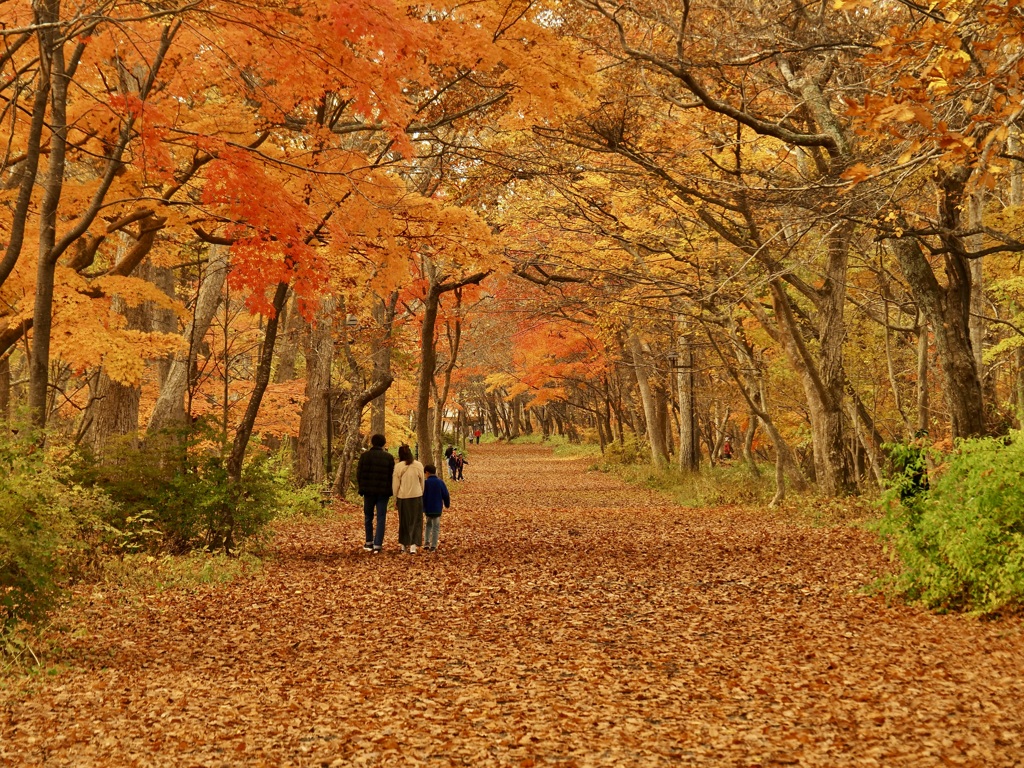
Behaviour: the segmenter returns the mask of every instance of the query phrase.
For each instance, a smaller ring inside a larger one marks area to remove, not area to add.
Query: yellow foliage
[[[107,295],[111,296],[115,295],[124,301],[128,307],[137,307],[146,302],[151,302],[160,308],[172,310],[182,318],[188,318],[188,311],[181,302],[170,296],[157,286],[150,282],[140,278],[129,276],[106,275],[94,279],[90,283]]]

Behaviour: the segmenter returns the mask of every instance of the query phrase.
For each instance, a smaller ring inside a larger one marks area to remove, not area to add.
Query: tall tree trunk
[[[178,315],[174,310],[152,306],[150,309],[152,330],[167,334],[176,334],[178,330]],[[151,263],[148,265],[153,283],[172,299],[176,297],[176,280],[174,270],[167,267],[159,267]],[[156,362],[157,381],[159,390],[163,389],[173,363],[173,358],[169,356]]]
[[[953,438],[983,435],[985,430],[982,390],[969,337],[968,312],[970,293],[970,279],[968,267],[956,254],[947,255],[948,286],[941,287],[917,239],[910,236],[892,238],[893,248],[916,303],[926,317],[935,339],[947,402],[950,410]]]
[[[461,290],[456,290],[456,316],[454,322],[447,325],[447,332],[449,357],[442,370],[442,381],[438,385],[435,381],[434,433],[433,446],[439,453],[442,449],[444,417],[450,392],[452,375],[457,363],[461,343],[462,325],[457,313],[461,305]],[[461,417],[464,411],[460,411],[455,428],[457,432],[458,439],[464,442],[466,433]]]
[[[917,432],[928,432],[930,424],[929,387],[928,379],[929,369],[929,340],[928,325],[923,313],[919,310],[917,322],[918,339],[917,346]]]
[[[0,357],[0,423],[8,423],[10,419],[11,385],[11,379],[10,356]]]
[[[984,317],[984,276],[982,258],[971,260],[970,267],[971,280],[970,297],[969,336],[979,380],[982,384],[983,397],[985,388],[984,343],[986,328]],[[968,225],[971,230],[980,229],[983,223],[984,193],[979,191],[968,196]],[[982,234],[970,235],[966,242],[970,251],[980,251],[984,244]]]
[[[96,455],[103,455],[111,438],[138,434],[139,428],[139,409],[141,397],[141,383],[127,384],[111,379],[105,371],[101,371],[91,408],[91,445]],[[119,296],[112,300],[112,309],[126,316],[129,330],[150,331],[151,317],[145,306],[127,307]]]
[[[280,384],[296,379],[296,362],[299,349],[308,344],[308,331],[307,324],[298,309],[298,298],[293,295],[283,308],[279,326],[282,330],[277,363],[274,373],[274,382]]]
[[[440,296],[440,292],[436,285],[431,284],[424,299],[420,341],[421,359],[419,374],[416,422],[416,434],[419,447],[420,461],[424,464],[434,464],[431,434],[430,411],[430,392],[436,365],[436,349],[435,330]]]
[[[49,164],[39,211],[39,255],[33,311],[32,353],[30,362],[29,405],[33,420],[39,426],[45,426],[47,416],[50,355],[55,272],[58,261],[68,248],[86,234],[103,208],[103,202],[123,162],[124,151],[131,138],[136,115],[131,113],[121,122],[116,141],[104,161],[104,169],[85,209],[58,241],[55,236],[65,172],[68,130],[67,119],[67,96],[69,83],[85,49],[85,42],[77,43],[68,62],[63,49],[67,41],[60,26],[61,0],[41,0],[34,4],[38,26],[41,77],[50,83],[50,121]],[[137,77],[139,99],[144,102],[156,81],[157,74],[182,23],[179,18],[161,30],[159,47],[145,75]],[[163,218],[152,228],[140,220],[138,243],[125,261],[131,265],[118,274],[128,274],[152,246],[156,230],[163,226]]]
[[[691,343],[683,328],[680,328],[676,335],[677,366],[675,370],[679,402],[679,439],[678,466],[684,474],[699,471],[699,445],[695,422],[694,378],[693,373],[693,355]]]
[[[634,366],[634,370],[641,397],[645,420],[648,439],[650,445],[653,463],[656,468],[663,469],[668,466],[668,459],[663,450],[664,442],[659,433],[662,425],[658,417],[657,406],[649,375],[649,368],[641,342],[636,333],[631,331],[627,339]]]
[[[272,304],[275,313],[267,321],[264,340],[255,374],[254,388],[250,395],[246,411],[237,429],[226,465],[228,478],[233,483],[240,481],[244,459],[265,390],[269,384],[278,326],[278,319],[287,299],[289,286],[287,282],[280,282],[277,287]],[[229,546],[233,523],[233,519],[227,529],[228,536],[225,543]]]
[[[886,360],[886,369],[895,407],[909,435],[914,431],[905,409],[898,383],[890,338],[889,317],[889,299],[887,286],[883,286],[882,292],[884,325],[883,332],[884,348]]]
[[[510,430],[510,439],[516,439],[522,434],[521,419],[521,405],[519,396],[514,396],[508,404],[509,408],[511,425]]]
[[[846,339],[845,310],[847,291],[846,287],[850,242],[853,226],[845,225],[835,229],[827,239],[828,256],[826,261],[823,286],[819,289],[821,298],[820,305],[819,333],[820,377],[823,391],[821,401],[823,412],[819,430],[823,444],[824,461],[827,471],[826,491],[829,495],[849,493],[855,491],[845,448],[844,403],[846,377],[844,368],[843,351]]]
[[[843,495],[852,491],[851,475],[844,442],[842,399],[835,396],[833,376],[842,375],[841,356],[837,348],[842,342],[838,335],[837,325],[841,325],[841,317],[823,320],[823,325],[831,326],[821,343],[821,371],[817,366],[806,345],[800,328],[794,316],[790,300],[778,280],[773,280],[770,286],[775,310],[777,335],[790,362],[800,374],[807,403],[812,432],[812,443],[815,473],[820,490],[827,496]]]
[[[500,423],[496,405],[493,397],[487,396],[486,397],[485,405],[487,417],[490,423],[490,430],[493,435],[498,436],[500,433]]]
[[[421,328],[421,365],[418,380],[416,426],[416,434],[419,447],[419,458],[424,464],[435,463],[431,443],[430,400],[431,388],[436,366],[436,342],[435,335],[437,316],[440,304],[440,297],[445,293],[459,289],[469,284],[479,284],[490,272],[480,272],[461,279],[445,281],[435,266],[428,258],[423,259],[424,273],[428,281],[428,289],[423,302],[423,316]]]
[[[48,414],[48,392],[54,287],[57,214],[63,188],[68,130],[66,118],[68,80],[66,76],[63,43],[57,39],[60,16],[60,0],[45,0],[37,5],[40,24],[48,25],[40,30],[41,76],[49,81],[51,97],[49,126],[51,135],[48,169],[43,186],[43,199],[40,206],[39,243],[33,318],[32,350],[30,360],[29,406],[34,423],[41,427],[45,425]]]
[[[332,485],[332,492],[342,499],[351,482],[351,473],[360,445],[360,428],[363,412],[367,404],[377,398],[387,390],[393,382],[393,378],[388,376],[357,394],[349,394],[339,410],[340,433],[344,435],[338,463]]]
[[[154,434],[162,430],[185,425],[188,419],[185,406],[185,396],[196,360],[199,347],[205,337],[219,304],[228,268],[228,247],[214,245],[210,248],[208,265],[205,274],[202,278],[192,317],[183,334],[184,345],[172,360],[164,383],[147,425],[147,434]]]
[[[673,451],[672,430],[670,411],[671,393],[660,385],[654,388],[657,415],[659,426],[657,433],[662,441],[659,450],[666,458],[671,456]],[[570,414],[570,425],[572,423]]]
[[[743,456],[753,476],[759,478],[761,473],[756,460],[753,449],[753,443],[756,432],[759,419],[753,411],[749,411],[748,422],[744,432],[742,447]]]
[[[305,399],[301,413],[295,459],[295,479],[301,484],[321,484],[325,481],[327,424],[330,373],[334,355],[334,319],[337,303],[332,297],[321,300],[305,349],[306,370]]]
[[[392,336],[399,292],[394,290],[386,301],[380,301],[374,305],[373,314],[380,336],[372,353],[373,373],[373,381],[382,381],[391,377],[392,343]],[[385,390],[371,402],[371,413],[370,426],[371,434],[385,434],[387,398]]]
[[[1014,384],[1016,398],[1018,429],[1024,429],[1024,347],[1018,346],[1014,351],[1015,368],[1016,370]],[[1009,204],[1014,207],[1024,205],[1024,163],[1018,160],[1011,161]],[[1020,127],[1011,126],[1009,136],[1008,153],[1015,157],[1021,157]]]

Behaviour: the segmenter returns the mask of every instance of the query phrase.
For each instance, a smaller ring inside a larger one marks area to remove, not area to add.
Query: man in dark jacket
[[[392,492],[392,479],[395,461],[393,456],[383,449],[387,439],[381,434],[374,434],[371,438],[371,448],[361,455],[357,467],[357,478],[358,492],[364,498],[365,550],[376,554],[382,551],[388,503]],[[374,532],[374,518],[375,512],[377,526]]]

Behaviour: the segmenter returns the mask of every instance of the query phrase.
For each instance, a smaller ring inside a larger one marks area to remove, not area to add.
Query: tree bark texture
[[[363,412],[367,404],[381,395],[394,383],[392,376],[387,376],[367,389],[345,398],[338,409],[338,420],[341,425],[341,432],[344,436],[331,491],[342,499],[351,482],[351,474],[360,446],[360,428]]]
[[[50,83],[50,147],[48,169],[43,185],[43,197],[40,207],[39,243],[33,318],[32,351],[29,366],[29,407],[35,424],[41,427],[45,425],[48,414],[48,391],[54,286],[57,213],[63,188],[68,130],[66,121],[67,87],[63,42],[58,40],[58,25],[60,17],[60,0],[46,0],[38,5],[38,21],[45,26],[40,29],[41,75]]]
[[[321,301],[305,347],[306,374],[305,399],[301,414],[295,460],[295,479],[302,484],[321,484],[326,478],[327,400],[331,395],[329,385],[334,354],[334,316],[337,304],[331,297]]]
[[[139,428],[139,409],[141,397],[141,384],[126,384],[113,380],[101,370],[91,408],[91,445],[96,455],[104,455],[112,438],[137,435]],[[111,307],[126,316],[128,329],[147,331],[151,330],[151,315],[146,306],[126,307],[120,298],[115,297]]]
[[[7,423],[10,418],[11,384],[11,377],[10,356],[0,357],[0,422]]]
[[[633,367],[641,397],[647,434],[652,456],[652,460],[656,468],[663,469],[668,466],[668,458],[663,451],[664,441],[660,436],[661,423],[658,418],[657,405],[653,389],[651,385],[649,368],[641,342],[636,333],[631,331],[627,339],[633,363]]]
[[[308,329],[307,324],[299,312],[297,307],[298,299],[293,296],[283,309],[280,325],[283,331],[274,376],[275,383],[283,383],[294,380],[296,376],[296,362],[298,350],[303,346],[308,345],[308,339],[304,337]]]
[[[220,302],[222,290],[228,269],[228,249],[224,246],[215,245],[210,248],[208,265],[201,282],[192,317],[183,334],[183,347],[173,358],[147,426],[147,433],[151,435],[163,430],[187,424],[188,419],[185,406],[185,397],[192,371],[195,365],[199,347],[206,335]]]
[[[440,294],[438,287],[432,281],[424,300],[420,339],[421,359],[418,381],[418,389],[416,421],[416,435],[419,448],[419,460],[425,464],[435,464],[433,454],[430,415],[430,396],[436,362],[435,330]]]
[[[268,319],[258,365],[255,373],[254,388],[250,396],[246,411],[237,429],[226,465],[228,477],[231,482],[236,483],[241,479],[244,458],[263,396],[270,380],[271,371],[278,326],[278,318],[287,300],[289,285],[285,282],[280,282],[277,287],[273,301],[274,315]],[[228,526],[228,539],[231,531],[233,522]]]
[[[983,357],[986,328],[984,317],[984,304],[985,306],[983,259],[977,258],[970,261],[970,290],[969,337],[984,398],[984,384],[986,377]],[[968,197],[968,226],[972,230],[982,227],[984,199],[983,193],[979,191]],[[967,244],[970,251],[980,251],[984,244],[983,235],[978,234],[969,236]]]
[[[948,283],[944,288],[938,281],[919,243],[913,236],[892,238],[892,247],[916,302],[927,319],[935,340],[947,403],[950,411],[953,438],[982,435],[985,431],[984,410],[981,386],[970,341],[968,324],[970,289],[970,277],[967,263],[953,255],[947,255],[947,271]]]
[[[854,490],[844,442],[842,398],[836,395],[836,375],[840,376],[838,384],[842,392],[841,350],[835,348],[843,343],[840,337],[841,313],[825,318],[826,310],[822,310],[823,326],[829,326],[821,342],[820,371],[808,350],[786,294],[778,280],[771,283],[778,333],[788,360],[800,374],[807,403],[812,432],[815,475],[821,492],[828,496],[844,495]]]
[[[695,428],[695,401],[694,394],[693,355],[690,339],[685,333],[679,332],[676,337],[677,367],[675,371],[679,402],[679,439],[678,464],[681,472],[695,472],[699,470],[699,446],[697,432]]]
[[[372,353],[373,381],[382,381],[391,377],[391,366],[393,342],[392,336],[397,305],[399,295],[398,291],[393,291],[387,300],[376,303],[373,310],[373,316],[377,325],[378,339]],[[385,390],[371,402],[370,434],[386,434],[387,395]]]

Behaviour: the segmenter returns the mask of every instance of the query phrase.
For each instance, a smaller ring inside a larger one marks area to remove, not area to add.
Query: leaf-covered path
[[[890,607],[857,591],[885,561],[869,533],[843,528],[807,528],[740,511],[683,509],[539,448],[479,446],[444,524],[437,554],[397,555],[396,520],[389,520],[388,552],[378,557],[361,552],[361,514],[284,529],[264,576],[194,593],[163,592],[132,606],[95,593],[65,617],[83,628],[65,639],[65,672],[0,691],[0,764],[61,766],[574,765],[578,766],[939,765],[1008,766],[1024,764],[1024,634],[1019,621],[984,622]]]

